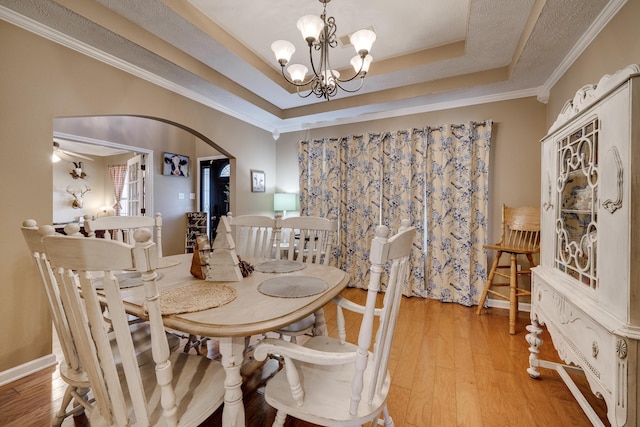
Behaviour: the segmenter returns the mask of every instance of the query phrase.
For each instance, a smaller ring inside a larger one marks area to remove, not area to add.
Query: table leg
[[[219,339],[220,352],[222,357],[221,361],[226,373],[224,404],[222,418],[222,425],[225,427],[245,427],[245,415],[242,397],[242,378],[240,372],[243,363],[244,341],[244,337],[226,337]]]
[[[326,326],[326,322],[323,309],[322,308],[320,309],[314,313],[315,319],[315,327],[313,332],[315,337],[316,336],[326,336],[327,334]]]

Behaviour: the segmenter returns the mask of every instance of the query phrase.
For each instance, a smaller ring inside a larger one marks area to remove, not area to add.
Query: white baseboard
[[[58,363],[54,354],[49,354],[39,358],[1,372],[0,373],[0,386],[2,386],[37,372],[55,365]]]
[[[505,300],[487,298],[486,303],[488,307],[499,308],[509,310],[509,302]],[[519,301],[518,307],[518,311],[529,312],[531,311],[531,307],[530,303],[520,303]]]

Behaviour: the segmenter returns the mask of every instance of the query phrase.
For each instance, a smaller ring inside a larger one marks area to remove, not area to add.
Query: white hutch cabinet
[[[579,370],[584,373],[594,394],[606,400],[608,421],[614,426],[640,426],[638,408],[640,400],[640,186],[640,67],[632,65],[611,75],[604,76],[596,85],[584,86],[565,106],[542,143],[541,245],[540,264],[532,273],[531,325],[527,326],[530,355],[529,375],[537,379],[540,375],[539,367],[555,369],[570,389],[593,424],[603,425],[567,372]],[[538,359],[539,347],[542,343],[540,325],[546,325],[556,349],[566,365]]]

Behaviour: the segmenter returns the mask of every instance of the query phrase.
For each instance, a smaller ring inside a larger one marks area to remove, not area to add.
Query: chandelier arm
[[[305,95],[301,94],[299,85],[298,87],[297,85],[297,92],[298,96],[302,98],[306,98],[310,96],[313,92],[314,93],[312,90],[308,90],[310,91]]]
[[[361,75],[360,75],[364,67],[364,62],[366,55],[367,57],[368,52],[364,51],[366,52],[360,55],[361,60],[360,67],[360,68],[351,78],[347,79],[334,79],[338,82],[345,83],[345,82],[349,82],[353,80],[357,77],[360,76],[363,80],[367,73],[366,71]],[[362,87],[363,82],[361,82],[360,87]],[[350,91],[346,90],[349,92],[353,92],[354,91]],[[345,90],[347,89],[342,88]]]
[[[360,83],[358,87],[354,89],[348,89],[342,86],[340,83],[348,82],[354,79],[355,77],[348,80],[344,80],[336,81],[336,86],[343,90],[344,91],[350,93],[354,93],[360,90],[363,86],[364,80],[365,75],[361,76],[361,78]]]
[[[321,80],[316,80],[313,84],[311,89],[314,94],[319,98],[322,97],[326,97],[325,95],[327,88],[323,85]]]
[[[324,30],[326,43],[329,47],[333,48],[337,47],[338,44],[336,36],[337,30],[337,25],[334,17],[330,17],[325,20],[325,26],[326,32]]]
[[[328,101],[329,101],[331,97],[335,96],[337,94],[337,90],[339,86],[337,84],[335,85],[326,87],[324,91],[324,98]]]
[[[312,77],[309,81],[305,82],[298,83],[292,80],[286,76],[284,69],[284,65],[282,65],[281,68],[281,73],[287,82],[297,87],[301,87],[310,85],[313,81],[318,79],[316,77]]]
[[[366,75],[366,73],[365,73],[362,75],[360,75],[361,70],[357,73],[348,79],[335,79],[337,83],[344,83],[349,82],[353,80],[358,77],[362,78],[363,80]],[[361,85],[362,87],[362,84]]]
[[[313,78],[320,78],[320,73],[316,70],[316,66],[314,61],[313,58],[313,49],[314,45],[310,44],[309,45],[309,58],[312,71],[315,77]],[[321,50],[320,55],[321,61],[320,66],[322,66],[323,59],[324,55],[323,54],[322,45],[317,45],[319,46]]]
[[[318,79],[313,79],[307,83],[312,85],[313,86],[309,88],[309,92],[305,95],[301,94],[300,90],[300,86],[297,86],[297,92],[298,96],[302,98],[306,98],[313,94],[318,98],[324,97],[326,98],[324,91],[322,87],[319,83]]]

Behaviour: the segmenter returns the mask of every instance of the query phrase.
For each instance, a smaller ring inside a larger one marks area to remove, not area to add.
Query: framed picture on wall
[[[189,170],[190,166],[189,157],[177,154],[165,152],[163,155],[163,175],[185,177],[189,177]]]
[[[265,175],[264,171],[256,170],[251,170],[251,192],[265,192]]]

